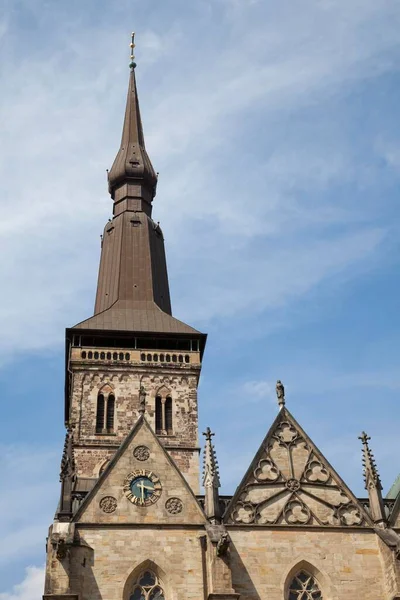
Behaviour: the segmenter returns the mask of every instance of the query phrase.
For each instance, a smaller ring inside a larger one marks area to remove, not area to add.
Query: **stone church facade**
[[[114,214],[104,230],[94,316],[66,330],[65,443],[62,459],[60,501],[47,538],[47,561],[44,600],[305,600],[400,600],[400,481],[395,484],[387,498],[382,498],[382,487],[366,434],[361,437],[367,498],[357,499],[286,407],[283,384],[277,382],[278,414],[232,498],[221,495],[218,468],[211,430],[205,431],[202,478],[205,495],[200,494],[200,450],[197,389],[207,336],[172,316],[162,229],[152,218],[152,203],[156,192],[157,176],[145,148],[132,53],[128,93],[121,145],[108,176]]]

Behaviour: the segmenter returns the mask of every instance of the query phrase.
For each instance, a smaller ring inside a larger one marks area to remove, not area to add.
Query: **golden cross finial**
[[[136,67],[136,63],[134,61],[135,57],[134,52],[135,45],[134,41],[135,37],[135,32],[132,32],[131,37],[131,41],[130,46],[131,50],[130,59],[130,68],[133,69]]]

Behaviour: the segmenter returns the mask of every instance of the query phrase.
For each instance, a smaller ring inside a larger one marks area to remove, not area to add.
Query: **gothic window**
[[[151,570],[146,570],[140,574],[133,585],[131,594],[128,600],[165,600],[165,597],[162,585],[157,576]]]
[[[106,422],[107,430],[108,433],[112,433],[114,429],[114,414],[115,402],[115,398],[113,394],[108,395],[107,406],[107,418]]]
[[[165,429],[168,435],[172,434],[172,399],[171,397],[167,397],[165,403]]]
[[[155,413],[156,427],[156,433],[161,435],[162,431],[162,408],[161,397],[157,395],[156,400],[156,409]]]
[[[172,420],[173,410],[172,397],[166,395],[166,391],[162,390],[162,393],[160,393],[156,396],[155,407],[155,421],[156,433],[162,435],[173,435],[173,425]]]
[[[96,424],[96,433],[99,434],[114,433],[115,397],[112,390],[108,385],[99,392],[97,399]]]
[[[97,400],[96,426],[96,433],[102,433],[103,431],[104,426],[105,404],[104,396],[103,394],[99,394]]]
[[[315,578],[304,570],[302,570],[294,577],[289,587],[289,591],[288,600],[323,600],[323,597],[317,582]]]

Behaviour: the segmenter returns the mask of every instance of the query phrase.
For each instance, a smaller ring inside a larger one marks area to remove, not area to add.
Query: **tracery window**
[[[289,587],[289,593],[288,600],[323,600],[323,597],[317,582],[315,578],[304,570],[302,570],[294,577]]]
[[[165,597],[162,585],[155,573],[147,569],[139,575],[132,588],[132,593],[129,598],[129,600],[165,600]]]

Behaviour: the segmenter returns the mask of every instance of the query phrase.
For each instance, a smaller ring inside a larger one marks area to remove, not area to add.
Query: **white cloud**
[[[275,386],[269,381],[257,380],[259,381],[248,381],[243,384],[240,390],[241,400],[243,403],[243,398],[245,398],[245,402],[248,403],[257,402],[265,399],[272,400],[274,396],[275,391]]]
[[[31,566],[26,568],[26,574],[24,580],[20,583],[14,586],[11,591],[0,593],[0,600],[37,600],[42,597],[44,588],[44,576],[45,572],[44,567],[37,567]]]

